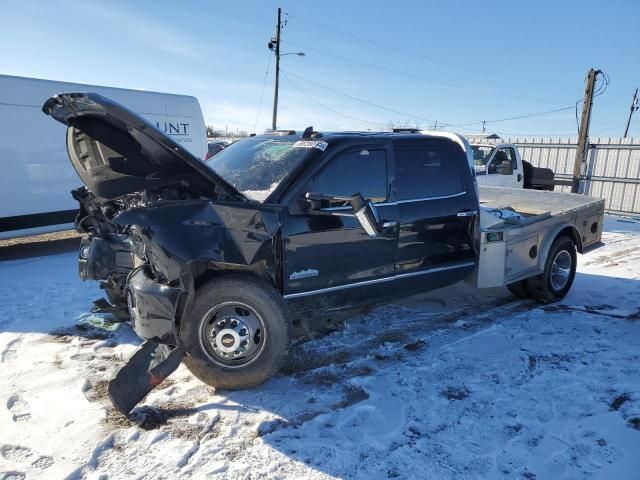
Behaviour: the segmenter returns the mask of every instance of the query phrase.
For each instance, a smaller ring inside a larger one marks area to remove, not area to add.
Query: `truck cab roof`
[[[254,136],[249,138],[267,138],[278,139],[289,138],[294,139],[323,140],[327,141],[330,139],[334,140],[352,138],[350,139],[375,138],[386,138],[395,140],[402,139],[409,139],[414,140],[418,134],[423,138],[446,138],[458,143],[466,152],[468,143],[462,135],[448,132],[411,129],[398,129],[392,132],[386,131],[327,131],[325,132],[313,131],[307,136],[302,137],[309,129],[304,131],[288,130],[268,130],[263,134]]]
[[[363,146],[368,144],[413,143],[423,142],[456,145],[466,157],[470,170],[474,172],[473,156],[471,148],[465,138],[456,134],[445,132],[415,131],[383,132],[361,131],[317,132],[310,127],[303,132],[294,130],[270,130],[261,135],[252,136],[235,143],[213,157],[208,165],[227,182],[249,199],[267,203],[278,202],[279,198],[296,179],[308,169],[329,155],[344,148]]]
[[[256,135],[249,138],[283,139],[321,141],[331,143],[351,140],[360,141],[366,138],[377,139],[387,139],[395,141],[423,139],[447,139],[457,144],[467,155],[470,165],[473,170],[473,153],[471,150],[471,145],[463,135],[450,132],[413,129],[396,129],[392,131],[328,131],[324,132],[312,131],[308,137],[303,137],[304,133],[310,131],[313,127],[309,127],[304,132],[293,130],[267,130],[263,135]]]

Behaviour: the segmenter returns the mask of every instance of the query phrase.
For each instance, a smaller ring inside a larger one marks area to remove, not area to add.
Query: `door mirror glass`
[[[501,174],[504,175],[512,175],[513,173],[513,168],[511,160],[505,160],[500,164],[499,169]]]
[[[375,207],[374,206],[371,201],[367,201],[363,207],[355,213],[356,218],[369,237],[374,238],[380,235],[380,224]]]

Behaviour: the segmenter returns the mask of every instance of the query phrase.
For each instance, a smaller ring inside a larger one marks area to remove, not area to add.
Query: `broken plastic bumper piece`
[[[112,402],[118,411],[126,415],[152,390],[176,370],[184,356],[183,350],[179,347],[175,324],[176,309],[182,290],[176,287],[171,287],[156,281],[149,273],[146,268],[142,267],[132,272],[128,280],[128,296],[127,300],[130,317],[135,331],[145,341],[109,383],[108,392]]]
[[[128,281],[129,292],[127,300],[130,316],[134,330],[143,339],[174,345],[178,344],[175,323],[176,311],[180,296],[183,292],[180,288],[168,286],[158,282],[151,277],[145,268],[139,268],[132,273]]]
[[[146,395],[163,381],[178,368],[184,356],[183,349],[146,340],[138,349],[125,365],[118,371],[116,375],[108,384],[108,394],[115,408],[123,414],[128,415],[135,406],[146,397]]]

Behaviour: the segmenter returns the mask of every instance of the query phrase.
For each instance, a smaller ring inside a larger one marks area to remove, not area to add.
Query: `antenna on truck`
[[[405,127],[401,127],[399,128],[393,128],[392,132],[397,133],[420,133],[421,131],[420,129],[416,128]]]
[[[311,138],[313,131],[313,126],[308,126],[304,131],[301,137],[302,138]]]

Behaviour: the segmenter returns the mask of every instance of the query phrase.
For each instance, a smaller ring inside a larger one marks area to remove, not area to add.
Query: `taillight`
[[[205,157],[205,161],[209,160],[213,155],[214,154],[210,151],[208,151]]]

